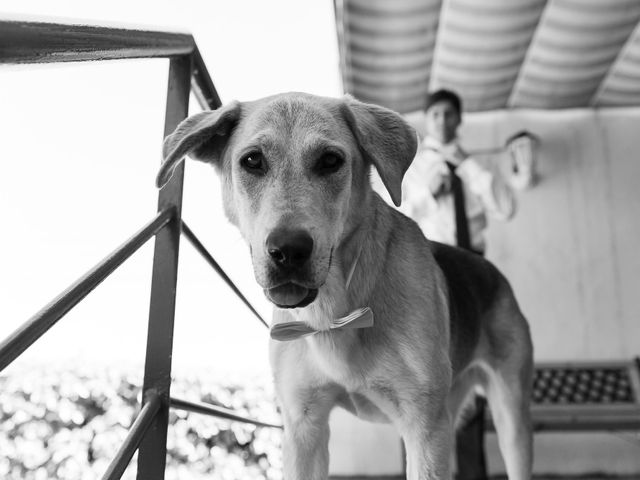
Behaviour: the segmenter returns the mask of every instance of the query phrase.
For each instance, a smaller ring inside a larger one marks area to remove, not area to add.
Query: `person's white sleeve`
[[[419,223],[437,208],[437,202],[432,193],[429,186],[435,175],[439,175],[440,169],[443,165],[446,173],[446,166],[441,162],[434,162],[433,156],[430,151],[421,150],[416,156],[413,163],[406,173],[403,181],[402,192],[402,204],[398,209],[406,215],[415,220]]]
[[[515,197],[511,188],[507,185],[499,174],[495,174],[481,166],[474,158],[469,157],[460,165],[459,169],[463,171],[468,188],[472,193],[480,198],[487,214],[493,218],[500,220],[509,220],[515,214],[516,206]]]

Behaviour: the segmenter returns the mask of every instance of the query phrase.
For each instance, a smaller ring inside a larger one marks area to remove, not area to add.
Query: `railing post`
[[[164,479],[170,391],[172,350],[178,261],[181,221],[181,211],[184,168],[183,163],[175,171],[171,180],[162,189],[159,194],[159,209],[173,208],[175,213],[171,223],[156,235],[151,291],[150,309],[142,402],[149,397],[148,392],[153,391],[160,397],[161,407],[140,445],[138,460],[137,480],[153,480]],[[165,125],[165,136],[172,132],[179,123],[187,116],[192,68],[192,56],[182,56],[171,59],[170,64]]]

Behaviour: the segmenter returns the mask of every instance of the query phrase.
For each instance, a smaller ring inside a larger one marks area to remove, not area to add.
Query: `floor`
[[[534,476],[532,480],[638,480],[638,476],[599,476]],[[349,477],[341,476],[334,476],[329,479],[332,480],[405,480],[404,477],[396,476],[391,477],[387,476],[380,477],[376,476]],[[491,477],[491,480],[504,480],[507,478],[503,476],[498,476],[494,477]]]

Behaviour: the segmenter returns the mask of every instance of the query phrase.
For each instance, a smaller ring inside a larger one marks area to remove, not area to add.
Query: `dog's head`
[[[400,204],[402,179],[415,154],[417,143],[416,133],[399,115],[381,107],[362,103],[350,97],[331,99],[296,93],[289,93],[245,103],[233,102],[216,110],[199,113],[183,121],[164,142],[164,161],[157,178],[158,187],[164,185],[185,156],[214,164],[222,180],[224,208],[227,216],[240,230],[250,247],[255,276],[270,301],[281,308],[301,308],[311,303],[326,280],[337,247],[361,219],[371,193],[368,175],[371,164],[375,167],[396,205]]]

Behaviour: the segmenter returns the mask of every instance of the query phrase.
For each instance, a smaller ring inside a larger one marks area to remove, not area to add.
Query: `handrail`
[[[131,29],[56,23],[8,21],[4,20],[0,22],[0,63],[49,63],[141,58],[167,57],[189,55],[195,50],[195,42],[190,34],[137,30]]]
[[[158,193],[158,210],[169,207],[174,208],[176,221],[156,235],[152,268],[150,302],[142,396],[144,403],[151,392],[158,395],[162,402],[162,408],[153,421],[150,434],[145,436],[140,443],[138,453],[137,480],[164,478],[166,462],[167,433],[169,421],[169,395],[171,383],[171,373],[179,252],[180,240],[184,162],[175,169],[172,179]],[[165,138],[187,117],[193,67],[192,56],[185,56],[170,59],[164,129]]]
[[[251,311],[256,317],[265,327],[269,328],[266,322],[241,292],[220,266],[193,232],[183,220],[182,223],[182,232],[188,240],[193,246],[234,292],[240,299]]]
[[[120,448],[111,462],[103,476],[103,480],[115,480],[121,478],[135,452],[161,406],[161,401],[160,396],[154,393],[149,395],[147,401],[136,418]]]
[[[159,213],[153,220],[38,312],[0,345],[0,372],[38,339],[151,237],[156,236],[142,408],[119,451],[109,466],[103,479],[121,478],[134,453],[138,450],[138,478],[162,478],[164,472],[169,406],[260,426],[278,428],[282,426],[245,418],[225,409],[202,403],[190,402],[169,397],[178,251],[181,226],[187,238],[222,277],[265,326],[265,322],[219,266],[189,228],[181,222],[182,166],[169,184],[159,192]],[[187,114],[189,91],[194,93],[203,109],[217,109],[221,102],[193,37],[188,34],[72,24],[0,20],[0,64],[24,64],[91,61],[138,58],[171,58],[165,122],[165,135],[171,132]]]
[[[220,107],[222,103],[207,69],[198,47],[196,45],[193,55],[193,62],[192,83],[191,81],[192,90],[198,100],[200,107],[204,110],[210,109],[214,110]]]
[[[120,265],[134,253],[149,239],[169,223],[173,216],[173,210],[165,210],[158,213],[155,218],[117,248],[39,311],[0,344],[0,372],[6,367],[47,331],[61,318],[106,278]]]
[[[253,419],[241,416],[231,410],[220,407],[214,405],[201,402],[194,402],[172,397],[170,399],[170,406],[173,408],[192,412],[216,417],[238,422],[250,424],[261,427],[266,427],[282,429],[282,425],[263,422]]]
[[[0,64],[25,64],[92,61],[143,58],[163,58],[181,56],[193,56],[194,65],[192,87],[201,107],[205,109],[216,109],[222,104],[192,35],[183,33],[173,33],[138,29],[41,22],[27,22],[0,20]]]

